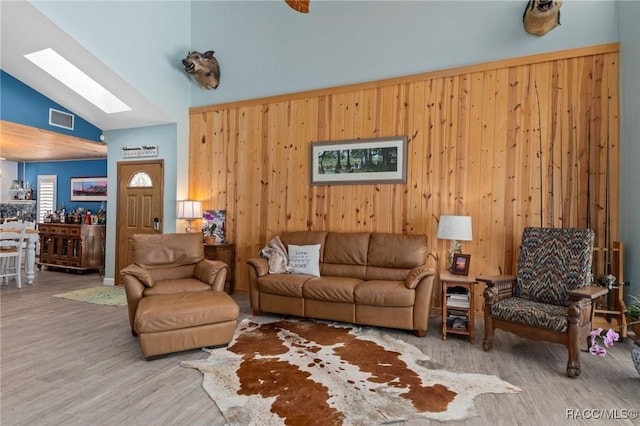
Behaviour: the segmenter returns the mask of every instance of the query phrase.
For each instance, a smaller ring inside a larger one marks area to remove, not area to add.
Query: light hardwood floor
[[[179,367],[180,361],[206,358],[207,353],[197,350],[174,354],[148,362],[142,356],[136,339],[131,335],[125,307],[111,307],[51,297],[57,293],[102,284],[102,279],[96,274],[79,275],[53,271],[38,271],[33,285],[17,289],[13,282],[0,290],[1,311],[0,422],[3,426],[18,425],[224,425],[224,419],[201,386],[203,377],[197,370]],[[452,370],[496,375],[522,389],[523,393],[511,395],[481,395],[474,400],[478,415],[458,425],[526,425],[595,424],[596,420],[567,420],[567,410],[584,410],[581,414],[599,413],[585,410],[611,410],[608,414],[624,417],[624,410],[640,410],[640,378],[630,360],[631,339],[615,345],[603,359],[582,353],[582,375],[575,380],[565,377],[566,350],[560,345],[534,343],[497,330],[494,351],[486,353],[481,350],[482,321],[478,321],[476,342],[473,346],[462,336],[449,336],[446,341],[441,340],[439,316],[432,315],[427,338],[418,338],[407,332],[394,330],[388,332],[419,347],[425,354]],[[237,294],[233,296],[241,308],[241,318],[250,316],[248,295]],[[598,425],[638,425],[639,419],[597,420]],[[440,423],[411,421],[407,423],[426,425]]]

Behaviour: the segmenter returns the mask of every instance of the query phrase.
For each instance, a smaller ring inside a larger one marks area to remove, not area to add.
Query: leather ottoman
[[[149,296],[141,299],[137,308],[134,321],[134,331],[138,334],[140,346],[144,356],[148,359],[153,356],[197,348],[225,345],[231,341],[236,327],[236,321],[239,314],[239,307],[229,295],[222,291],[205,291]]]

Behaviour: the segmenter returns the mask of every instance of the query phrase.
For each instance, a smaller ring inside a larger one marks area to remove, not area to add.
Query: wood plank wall
[[[190,110],[189,197],[203,200],[205,209],[227,209],[227,238],[236,244],[237,290],[248,291],[247,259],[253,258],[272,236],[286,230],[372,231],[427,234],[443,265],[450,242],[435,239],[440,214],[470,215],[473,219],[473,241],[462,243],[463,252],[471,255],[470,276],[514,272],[521,232],[525,226],[592,227],[598,232],[596,245],[604,246],[605,238],[618,239],[619,94],[618,89],[619,47],[617,43],[518,58],[398,78],[240,102],[194,108]],[[408,182],[404,184],[385,184],[309,186],[310,144],[319,141],[382,137],[408,135]]]

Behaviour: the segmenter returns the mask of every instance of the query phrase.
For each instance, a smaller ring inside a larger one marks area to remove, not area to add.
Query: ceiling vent
[[[64,128],[70,130],[74,130],[74,121],[75,115],[50,108],[49,111],[49,124],[53,126]]]

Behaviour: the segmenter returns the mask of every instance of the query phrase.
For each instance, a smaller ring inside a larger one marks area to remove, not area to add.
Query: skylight
[[[118,98],[59,54],[49,47],[43,50],[24,55],[29,60],[36,65],[106,113],[109,114],[127,111],[132,109]]]

